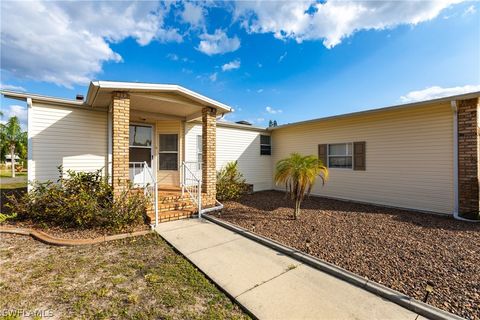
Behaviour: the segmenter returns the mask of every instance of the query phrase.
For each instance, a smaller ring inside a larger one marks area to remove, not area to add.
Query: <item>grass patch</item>
[[[0,177],[3,178],[11,178],[11,169],[0,169]],[[16,177],[27,176],[27,172],[16,172]]]
[[[4,183],[3,180],[2,181],[0,184],[0,189],[5,190],[12,189],[27,188],[28,184],[26,180],[21,182]]]
[[[176,253],[155,233],[146,236],[83,247],[53,247],[44,245],[29,238],[14,236],[5,236],[0,243],[0,297],[0,310],[50,310],[56,318],[77,318],[180,319],[243,319],[247,317],[244,313],[200,273],[193,265]]]

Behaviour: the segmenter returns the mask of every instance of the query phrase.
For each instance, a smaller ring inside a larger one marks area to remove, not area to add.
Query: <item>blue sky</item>
[[[236,111],[226,118],[231,121],[246,120],[263,127],[274,118],[280,124],[330,115],[362,110],[471,91],[480,91],[480,4],[476,2],[454,0],[442,2],[413,1],[295,2],[145,2],[2,2],[1,23],[1,88],[72,98],[78,93],[86,94],[88,80],[108,80],[171,83],[179,84],[234,107]],[[3,117],[18,115],[25,124],[26,114],[23,102],[1,98]]]

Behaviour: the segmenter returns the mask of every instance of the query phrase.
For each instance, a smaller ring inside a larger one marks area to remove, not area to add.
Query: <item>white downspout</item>
[[[459,199],[458,164],[458,110],[457,103],[454,99],[452,102],[451,100],[451,105],[453,113],[453,170],[454,192],[454,204],[453,217],[458,220],[464,221],[475,222],[480,222],[480,220],[472,220],[460,217],[459,214]]]
[[[28,183],[27,188],[28,193],[32,188],[31,182],[35,179],[34,174],[34,165],[32,147],[33,147],[32,142],[32,128],[33,122],[32,105],[32,101],[31,97],[26,99],[27,105],[27,179]]]
[[[113,171],[112,163],[113,137],[113,133],[112,129],[113,125],[112,112],[112,106],[109,106],[107,113],[107,171],[108,181],[110,184],[113,183],[112,177]]]

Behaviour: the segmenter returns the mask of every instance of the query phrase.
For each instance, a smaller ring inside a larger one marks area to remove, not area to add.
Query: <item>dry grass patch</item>
[[[50,310],[55,318],[116,319],[187,319],[248,318],[245,314],[210,282],[193,266],[181,256],[177,254],[156,234],[82,247],[54,247],[45,245],[26,237],[0,234],[0,310]]]

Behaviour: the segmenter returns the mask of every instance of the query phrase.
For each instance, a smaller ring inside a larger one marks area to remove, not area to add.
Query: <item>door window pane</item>
[[[159,156],[159,169],[162,170],[177,170],[178,168],[178,154],[176,153],[160,153]]]
[[[176,134],[161,134],[160,137],[160,151],[168,151],[177,152],[178,150],[178,135]]]
[[[130,125],[129,128],[129,145],[132,146],[136,146],[151,147],[152,143],[152,131],[151,133],[152,128],[149,126]]]
[[[159,170],[178,170],[178,134],[159,134]]]
[[[149,148],[140,148],[130,147],[129,158],[129,162],[142,162],[146,161],[149,167],[151,167],[151,149]]]

